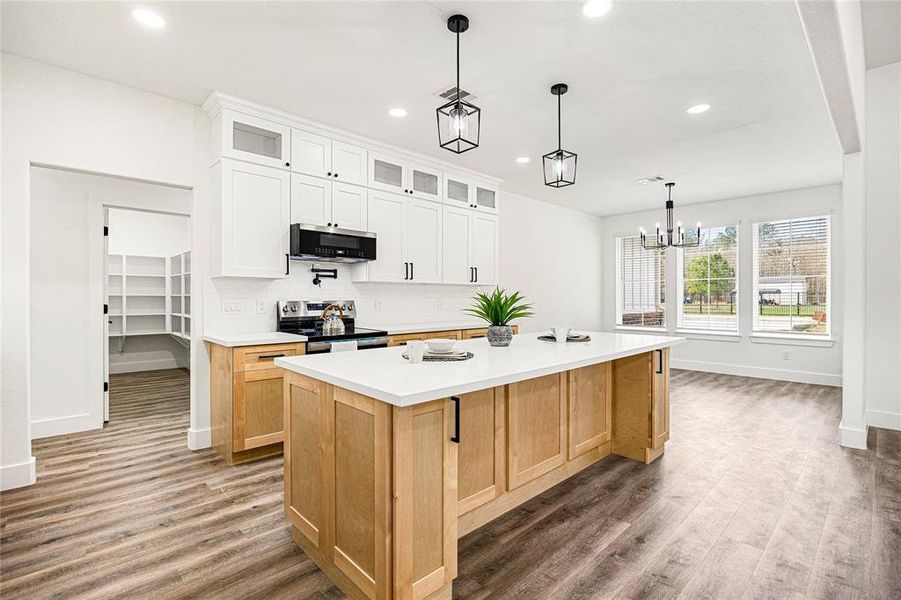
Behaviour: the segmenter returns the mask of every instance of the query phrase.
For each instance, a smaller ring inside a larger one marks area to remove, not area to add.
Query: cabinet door
[[[651,424],[651,448],[661,448],[669,438],[669,349],[658,349],[653,352],[653,365],[654,369],[653,378]]]
[[[334,178],[342,182],[360,185],[367,185],[368,153],[365,148],[337,141],[332,141],[332,157],[331,168]]]
[[[408,179],[407,186],[413,197],[426,200],[441,201],[443,194],[443,178],[442,171],[421,165],[409,164],[407,166]]]
[[[366,264],[368,281],[404,281],[407,276],[404,253],[404,234],[405,198],[399,195],[369,190],[368,196],[368,230],[377,234],[377,259]]]
[[[233,429],[233,438],[234,449],[239,451],[282,442],[284,438],[283,409],[283,370],[278,368],[240,372],[234,374]]]
[[[219,212],[218,248],[219,260],[214,275],[274,278],[284,278],[285,255],[288,251],[290,222],[290,175],[287,171],[224,159],[221,162],[222,185]]]
[[[497,280],[497,250],[498,222],[496,216],[478,213],[473,213],[471,262],[476,269],[476,283],[483,285],[495,285]]]
[[[336,182],[332,185],[331,206],[331,222],[333,226],[346,229],[367,230],[367,193],[365,188],[359,186]]]
[[[301,223],[325,226],[331,222],[332,206],[332,189],[333,183],[327,180],[315,177],[293,173],[291,177],[291,223]]]
[[[228,110],[224,110],[222,116],[222,156],[244,160],[272,167],[287,168],[289,159],[290,128],[270,121]]]
[[[451,205],[462,207],[470,208],[474,205],[473,194],[473,186],[469,183],[460,178],[449,176],[445,180],[445,191],[444,202]]]
[[[505,445],[503,388],[492,388],[459,396],[459,406],[460,417],[458,451],[458,514],[462,514],[493,500],[505,490],[504,483]]]
[[[566,423],[564,383],[565,372],[510,384],[507,388],[507,426],[508,446],[507,451],[508,489],[512,490],[564,464],[566,451]]]
[[[612,393],[612,376],[611,372],[612,362],[607,362],[571,370],[566,373],[568,391],[569,433],[568,456],[570,460],[610,440],[612,419],[611,413]]]
[[[441,204],[409,198],[406,207],[405,235],[406,259],[410,264],[410,279],[415,282],[432,283],[441,281],[441,255],[442,249],[441,238]]]
[[[324,445],[320,439],[324,430],[323,421],[326,415],[323,405],[324,384],[292,372],[285,372],[284,403],[286,430],[295,433],[284,442],[285,514],[291,523],[316,547],[320,547],[321,535],[324,528],[323,501],[322,466],[320,447]]]
[[[496,189],[479,186],[475,186],[474,201],[474,206],[478,211],[490,214],[497,214],[498,210],[497,201],[498,203],[498,193]]]
[[[328,138],[301,130],[291,129],[291,169],[305,174],[321,177],[328,177],[332,171],[332,141]]]
[[[442,267],[443,281],[447,283],[472,283],[474,279],[474,265],[470,256],[470,251],[472,244],[471,236],[472,220],[472,209],[444,205],[443,210],[443,231],[442,250],[443,263]]]
[[[369,187],[385,191],[405,194],[408,192],[408,188],[406,179],[404,161],[395,157],[369,152],[369,164],[368,175]]]
[[[415,333],[411,334],[405,334],[388,336],[388,347],[402,346],[413,340],[424,341],[428,336],[424,333]]]

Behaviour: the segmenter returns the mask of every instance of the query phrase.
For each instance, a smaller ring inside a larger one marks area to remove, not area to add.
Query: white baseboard
[[[209,448],[211,447],[211,428],[197,429],[188,428],[187,433],[187,445],[190,450],[199,450]]]
[[[867,424],[870,426],[888,429],[901,430],[901,413],[895,413],[870,409],[866,411]]]
[[[182,360],[178,360],[174,358],[110,363],[109,368],[110,374],[115,374],[167,369],[180,368],[188,368],[189,364],[188,359]]]
[[[793,370],[756,367],[752,366],[679,359],[671,359],[671,368],[731,375],[804,383],[841,387],[842,383],[841,375]]]
[[[35,458],[31,456],[30,460],[22,463],[0,466],[0,490],[7,490],[31,485],[36,482],[36,465]]]
[[[867,450],[867,439],[868,431],[866,426],[862,429],[848,428],[844,426],[842,421],[839,426],[839,442],[841,446],[858,449]]]
[[[86,431],[98,429],[102,428],[102,417],[86,413],[69,416],[38,420],[31,421],[31,433],[32,439],[37,439]]]

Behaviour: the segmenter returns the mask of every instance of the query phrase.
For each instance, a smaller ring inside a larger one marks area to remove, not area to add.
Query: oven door
[[[376,233],[366,232],[314,225],[297,223],[291,225],[290,248],[292,257],[299,259],[333,262],[351,263],[372,260],[376,260]]]
[[[388,340],[387,336],[377,336],[374,337],[345,340],[312,341],[306,343],[306,354],[312,354],[327,353],[331,351],[331,346],[332,342],[356,341],[358,350],[378,348],[384,348],[388,346]]]

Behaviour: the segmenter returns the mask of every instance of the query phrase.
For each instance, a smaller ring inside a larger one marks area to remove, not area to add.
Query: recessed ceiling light
[[[612,0],[590,0],[583,5],[582,9],[583,15],[590,18],[594,18],[602,16],[608,13],[612,7]]]
[[[525,164],[530,162],[530,158],[526,156],[521,156],[516,158],[516,162],[520,164]]]
[[[401,118],[399,117],[404,117],[407,115],[407,111],[403,108],[395,107],[397,108],[392,108],[388,110],[390,116]]]
[[[711,104],[701,103],[702,104],[697,104],[690,107],[685,110],[689,114],[699,114],[703,113],[707,111],[711,108]]]
[[[163,28],[166,24],[164,19],[154,12],[144,9],[133,9],[132,14],[133,18],[143,25],[152,28]]]

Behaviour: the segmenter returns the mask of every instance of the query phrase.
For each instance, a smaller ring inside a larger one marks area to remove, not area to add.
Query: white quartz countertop
[[[450,321],[448,322],[438,322],[426,324],[388,324],[365,322],[357,323],[357,326],[364,328],[387,331],[388,335],[398,335],[410,333],[448,331],[485,328],[487,326],[484,322],[474,321],[465,322],[457,321]]]
[[[227,347],[234,347],[260,345],[307,342],[307,336],[271,331],[270,332],[250,333],[236,333],[208,334],[203,337],[204,341]]]
[[[508,348],[491,348],[485,338],[460,341],[457,346],[473,352],[474,358],[466,361],[411,364],[401,356],[405,348],[399,347],[280,358],[274,359],[277,366],[398,406],[407,406],[582,367],[677,344],[685,338],[654,335],[623,333],[585,332],[591,336],[591,342],[559,344],[537,340],[538,333],[516,335]]]

